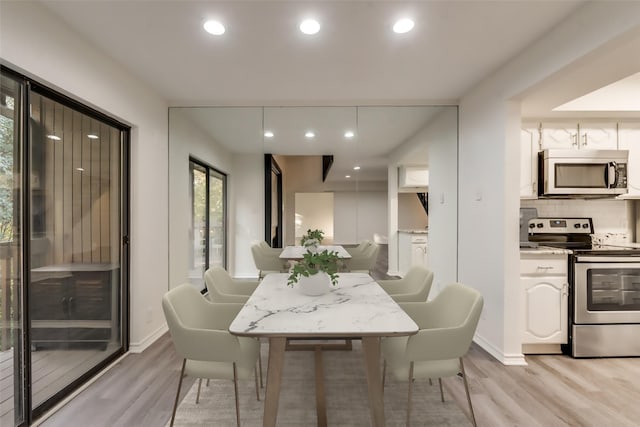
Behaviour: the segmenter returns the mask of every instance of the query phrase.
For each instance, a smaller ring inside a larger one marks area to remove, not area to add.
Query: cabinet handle
[[[587,144],[587,134],[586,131],[583,135],[583,144],[581,145],[586,146]]]
[[[542,270],[547,270],[554,269],[554,267],[552,266],[538,266],[537,269]]]
[[[75,302],[73,297],[70,297],[69,300],[69,310],[71,311],[75,311]]]
[[[66,297],[62,297],[61,303],[62,305],[62,309],[64,314],[68,314],[69,310],[69,305],[68,301]]]
[[[563,283],[562,291],[562,295],[564,296],[568,295],[568,283],[564,282],[566,283]]]
[[[578,146],[578,136],[580,136],[576,133],[577,134],[571,134],[572,144],[574,146]]]

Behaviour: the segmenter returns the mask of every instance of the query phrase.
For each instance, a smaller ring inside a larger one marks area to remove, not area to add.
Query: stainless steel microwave
[[[539,195],[548,196],[567,197],[614,196],[627,193],[628,150],[583,150],[561,149],[546,149],[538,153]]]

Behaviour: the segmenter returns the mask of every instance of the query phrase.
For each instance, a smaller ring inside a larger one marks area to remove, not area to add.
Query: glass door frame
[[[210,184],[211,176],[214,175],[222,180],[223,219],[224,237],[223,241],[224,249],[222,252],[223,258],[222,266],[227,270],[228,264],[228,176],[223,172],[192,156],[189,156],[190,189],[192,209],[190,220],[193,228],[193,221],[194,217],[193,206],[193,187],[192,164],[204,169],[206,179],[205,216],[205,222],[206,236],[204,236],[205,245],[204,258],[204,269],[203,274],[209,268],[210,256],[211,231],[210,216],[210,192],[211,186]],[[206,292],[206,285],[201,290],[202,294]],[[193,240],[188,243],[193,246]]]
[[[99,111],[87,106],[68,96],[52,89],[37,81],[0,64],[0,74],[10,76],[21,83],[21,111],[19,115],[21,121],[20,148],[21,189],[20,193],[21,221],[20,240],[22,256],[21,275],[22,308],[21,319],[22,323],[21,348],[24,370],[21,385],[24,396],[22,411],[23,422],[17,425],[28,425],[58,404],[85,383],[128,351],[130,330],[130,292],[129,288],[130,258],[129,238],[130,230],[130,127]],[[29,310],[29,292],[28,285],[31,281],[31,220],[32,208],[30,200],[31,188],[30,170],[31,142],[31,132],[29,124],[30,110],[30,92],[36,93],[115,128],[120,131],[120,217],[120,297],[118,301],[120,305],[120,319],[121,347],[50,397],[36,408],[32,408],[32,364],[30,347],[31,339],[31,320]]]

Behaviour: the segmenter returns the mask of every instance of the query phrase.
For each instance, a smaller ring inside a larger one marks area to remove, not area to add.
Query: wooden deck
[[[96,349],[47,349],[32,352],[32,373],[33,407],[39,405],[61,389],[93,367],[111,354],[116,352],[119,348],[114,344],[110,344],[106,350]],[[14,425],[14,363],[13,350],[0,352],[0,425],[5,426]]]

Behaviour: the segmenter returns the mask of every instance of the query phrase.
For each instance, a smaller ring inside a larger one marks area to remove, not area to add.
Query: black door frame
[[[264,238],[267,243],[273,247],[283,247],[282,230],[283,232],[283,193],[282,195],[283,181],[282,170],[275,159],[272,154],[264,154],[265,192],[265,215]],[[272,186],[273,184],[272,173],[276,175],[277,195],[277,208],[278,215],[275,239],[271,234],[272,214],[272,207],[273,203],[272,196]]]

